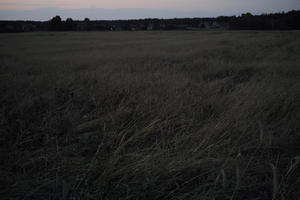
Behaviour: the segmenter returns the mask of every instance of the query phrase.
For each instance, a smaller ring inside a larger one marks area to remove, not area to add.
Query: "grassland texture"
[[[147,199],[200,200],[298,200],[300,193],[300,44],[300,32],[153,32],[96,32],[0,34],[0,96],[1,166],[0,171],[1,199],[46,200],[66,199],[81,200],[91,199],[104,200],[143,200]]]

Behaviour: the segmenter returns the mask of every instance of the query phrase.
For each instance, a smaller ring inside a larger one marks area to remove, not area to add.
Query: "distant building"
[[[137,31],[143,29],[138,25],[134,24],[130,26],[130,30],[133,31]]]
[[[220,24],[215,21],[213,21],[210,28],[213,29],[219,29],[221,27]]]
[[[153,30],[154,28],[154,24],[153,23],[149,23],[147,27],[147,30]]]
[[[210,21],[212,22],[204,22],[199,24],[198,29],[203,30],[224,30],[228,29],[228,24],[226,23],[219,23],[215,21]]]
[[[35,31],[37,29],[36,25],[30,24],[23,24],[22,27],[22,31],[27,32]]]

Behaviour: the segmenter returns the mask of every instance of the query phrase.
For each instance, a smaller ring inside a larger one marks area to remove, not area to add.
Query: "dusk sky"
[[[245,12],[249,12],[256,14],[294,10],[300,10],[300,0],[0,0],[0,20],[16,20],[20,19],[29,20],[47,20],[55,15],[59,15],[63,18],[70,17],[74,19],[83,19],[84,17],[88,17],[92,19],[121,19],[144,18],[158,18],[191,17],[207,17],[223,15],[239,15]]]

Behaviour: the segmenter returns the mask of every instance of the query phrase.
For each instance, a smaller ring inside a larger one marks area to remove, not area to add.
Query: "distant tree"
[[[49,30],[57,31],[62,30],[62,21],[60,16],[56,16],[52,18],[49,23]]]
[[[242,14],[243,19],[244,18],[249,18],[254,16],[252,14],[248,12],[249,13]]]
[[[85,18],[83,22],[80,22],[77,26],[77,30],[83,30],[88,31],[92,29],[92,27],[91,22],[89,18]]]
[[[73,19],[71,18],[67,18],[66,21],[66,23],[73,23]]]
[[[76,22],[74,22],[72,18],[67,18],[65,24],[64,29],[66,30],[70,30],[68,31],[72,30],[75,30],[76,28]]]

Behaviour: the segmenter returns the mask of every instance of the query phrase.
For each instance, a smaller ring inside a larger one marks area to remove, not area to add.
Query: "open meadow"
[[[0,35],[0,171],[1,199],[46,200],[94,200],[153,200],[157,199],[188,200],[299,200],[300,170],[300,31],[275,32],[240,31],[149,31],[145,32],[41,32]]]

